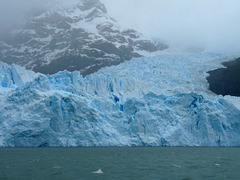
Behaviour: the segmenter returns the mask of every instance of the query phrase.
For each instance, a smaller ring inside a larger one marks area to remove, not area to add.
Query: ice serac
[[[0,60],[10,64],[14,63],[25,67],[32,70],[46,74],[53,74],[59,71],[67,70],[70,71],[78,70],[84,76],[95,72],[101,68],[107,66],[115,65],[125,61],[129,60],[133,57],[145,56],[147,54],[164,50],[168,48],[165,44],[143,36],[142,34],[132,29],[124,29],[112,18],[107,13],[105,6],[98,0],[73,0],[69,1],[61,1],[62,3],[56,5],[49,10],[31,15],[24,23],[18,25],[6,32],[0,32]]]
[[[26,83],[31,81],[39,75],[38,73],[34,73],[33,71],[26,70],[26,68],[15,65],[14,64],[10,66],[4,63],[0,62],[0,87],[9,88],[21,87],[22,86]]]
[[[73,72],[63,71],[53,75],[40,75],[33,80],[17,88],[0,92],[0,145],[7,147],[32,146],[36,147],[41,146],[240,146],[240,111],[235,104],[240,104],[240,99],[235,99],[231,102],[231,97],[216,96],[207,89],[207,82],[204,73],[221,65],[220,61],[227,60],[223,55],[209,53],[184,56],[163,56],[159,57],[134,59],[117,66],[106,68],[90,76],[82,77],[79,72]],[[184,71],[184,77],[182,72],[178,70],[184,67],[188,70]],[[171,90],[172,85],[176,87]]]

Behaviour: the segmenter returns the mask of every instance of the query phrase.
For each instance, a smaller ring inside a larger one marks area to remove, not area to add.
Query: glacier
[[[45,75],[33,72],[16,65],[10,66],[0,62],[0,147],[53,147],[92,146],[240,146],[240,98],[236,97],[216,95],[209,90],[206,78],[208,76],[207,71],[222,67],[221,63],[234,57],[213,53],[200,53],[184,55],[163,55],[158,57],[136,58],[116,66],[106,67],[91,75],[84,77],[77,71],[72,72],[62,71],[52,75]]]

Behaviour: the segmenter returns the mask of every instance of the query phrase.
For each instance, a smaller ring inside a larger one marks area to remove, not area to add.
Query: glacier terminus
[[[205,52],[185,55],[164,55],[157,57],[149,57],[135,58],[116,66],[106,67],[90,75],[84,77],[78,72],[61,71],[52,75],[46,75],[28,70],[17,65],[8,65],[0,62],[0,147],[50,147],[91,146],[240,146],[240,99],[237,97],[216,95],[210,91],[206,79],[208,71],[222,67],[221,63],[232,58],[221,54]]]

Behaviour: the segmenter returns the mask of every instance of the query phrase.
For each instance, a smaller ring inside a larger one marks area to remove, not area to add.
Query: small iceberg
[[[103,174],[103,173],[101,169],[96,170],[98,171],[94,171],[91,173],[98,174]]]
[[[182,168],[182,166],[174,164],[171,165],[178,168]]]

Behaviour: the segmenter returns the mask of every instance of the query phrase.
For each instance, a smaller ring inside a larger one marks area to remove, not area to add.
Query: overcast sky
[[[171,44],[174,44],[180,46],[197,46],[222,51],[231,51],[240,52],[240,0],[101,0],[106,6],[110,15],[116,19],[122,26],[133,28],[151,37],[159,38],[164,40]],[[0,0],[0,29],[5,25],[19,20],[27,10],[35,8],[45,8],[59,0]],[[71,1],[69,0],[60,0],[62,1]]]
[[[143,33],[153,37],[157,37],[165,40],[172,44],[176,44],[180,46],[198,46],[220,51],[229,51],[240,52],[240,0],[102,0],[107,6],[109,14],[119,21],[123,25],[137,29]]]
[[[55,3],[58,0],[0,0],[0,29],[5,28],[2,26],[7,26],[8,24],[12,24],[20,20],[25,14],[31,10],[36,9],[44,9]]]

